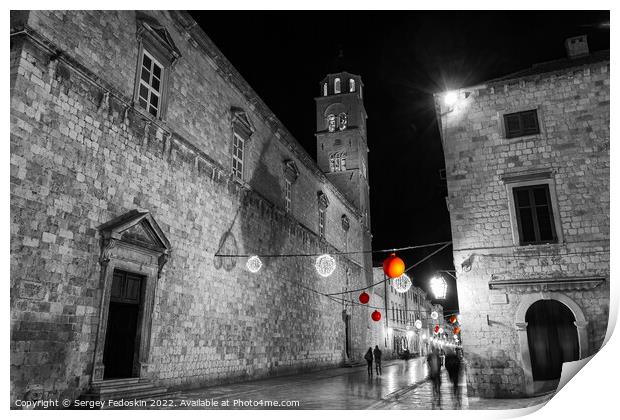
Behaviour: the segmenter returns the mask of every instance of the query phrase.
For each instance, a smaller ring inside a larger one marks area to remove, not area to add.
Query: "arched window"
[[[347,114],[345,113],[340,113],[339,116],[339,130],[343,130],[346,129],[347,125]]]
[[[323,96],[327,96],[328,94],[328,85],[326,81],[323,85]]]
[[[355,92],[355,80],[353,79],[349,79],[349,91],[351,92]]]
[[[329,155],[330,172],[337,172],[346,170],[346,152],[336,152]]]
[[[334,93],[337,94],[341,93],[341,83],[340,78],[336,78],[334,81]]]
[[[331,114],[327,116],[327,123],[328,131],[330,132],[334,132],[336,128],[336,116],[333,114]]]

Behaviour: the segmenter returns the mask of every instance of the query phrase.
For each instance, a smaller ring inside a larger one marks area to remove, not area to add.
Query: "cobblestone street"
[[[398,360],[385,363],[382,375],[368,378],[366,367],[340,368],[309,373],[206,388],[182,392],[166,402],[167,406],[154,406],[145,408],[194,409],[348,409],[454,409],[456,405],[452,395],[451,385],[445,371],[443,372],[441,405],[434,406],[430,382],[426,378],[427,370],[424,357],[406,361]],[[551,395],[528,399],[494,400],[475,398],[468,399],[465,393],[465,383],[463,378],[461,385],[462,409],[504,409],[528,407],[548,400]],[[288,407],[275,405],[296,401],[300,404]]]

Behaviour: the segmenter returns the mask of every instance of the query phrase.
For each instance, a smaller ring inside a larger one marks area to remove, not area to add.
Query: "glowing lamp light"
[[[383,267],[385,275],[391,278],[395,278],[399,277],[404,273],[405,267],[403,260],[398,257],[393,253],[384,260]]]
[[[397,278],[393,279],[392,284],[395,290],[400,293],[405,293],[410,289],[412,285],[412,281],[411,280],[407,275],[408,274],[403,274]]]
[[[447,290],[447,284],[444,278],[438,275],[430,279],[430,287],[436,299],[445,299]]]
[[[457,317],[454,315],[453,314],[450,318],[450,322],[451,324],[455,324],[457,321]]]
[[[416,320],[414,324],[417,329],[421,329],[422,328],[422,324],[421,320]]]
[[[456,326],[453,330],[453,333],[456,335],[460,333],[461,332],[461,328],[457,326],[457,328]]]
[[[334,258],[328,254],[324,254],[317,257],[315,265],[316,270],[319,275],[323,277],[328,277],[334,272],[336,267],[336,263]]]
[[[388,334],[392,334],[393,332],[393,330],[390,326],[388,329]]]
[[[370,298],[368,294],[366,292],[362,292],[359,297],[359,301],[363,304],[367,304],[368,303]]]
[[[257,273],[261,268],[263,264],[262,263],[262,262],[258,256],[252,256],[247,260],[246,265],[246,267],[249,271],[253,273]]]
[[[438,313],[436,311],[432,311],[431,314],[431,318],[434,320],[438,319]]]
[[[380,321],[381,317],[381,313],[379,311],[375,310],[371,315],[372,320],[376,322]]]
[[[455,333],[453,336],[453,339],[458,342],[458,337]]]
[[[457,92],[453,92],[453,91],[445,94],[444,98],[444,102],[447,106],[451,106],[455,105],[458,99],[458,95]]]
[[[427,337],[426,334],[423,334],[422,337],[423,340],[426,340]]]

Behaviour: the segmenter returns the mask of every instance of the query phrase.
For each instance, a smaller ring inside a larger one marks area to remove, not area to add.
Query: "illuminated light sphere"
[[[439,334],[443,334],[444,332],[443,328],[439,328]]]
[[[393,279],[392,284],[392,285],[397,292],[401,293],[405,293],[410,289],[412,285],[412,281],[411,280],[407,274],[403,274],[397,278]]]
[[[442,276],[437,275],[430,280],[430,287],[436,299],[445,299],[447,290],[447,284],[445,280]]]
[[[437,325],[434,327],[434,331],[436,334],[439,333],[440,329],[439,325]]]
[[[416,320],[414,324],[417,329],[421,329],[422,328],[422,324],[421,320]]]
[[[423,341],[424,340],[427,338],[426,334],[423,334],[422,337]]]
[[[362,292],[359,297],[359,301],[363,304],[367,304],[369,301],[370,297],[366,292]]]
[[[434,321],[435,320],[438,318],[438,313],[436,311],[432,311],[431,313],[431,317]]]
[[[450,322],[451,324],[455,324],[457,322],[457,318],[456,315],[452,315],[450,318]]]
[[[384,260],[383,267],[385,275],[391,278],[395,278],[399,277],[404,274],[405,266],[403,260],[398,257],[393,253]]]
[[[456,326],[453,330],[453,333],[456,335],[460,333],[461,332],[461,328],[457,326],[457,328]]]
[[[381,313],[379,311],[375,310],[371,315],[372,320],[376,322],[380,321],[381,317]]]
[[[249,271],[253,273],[257,273],[261,268],[263,264],[258,256],[252,256],[247,260],[246,265],[246,267]]]
[[[458,341],[458,337],[455,333],[453,336],[453,338],[457,343]]]
[[[458,99],[458,95],[457,92],[449,92],[445,94],[444,99],[445,104],[449,106],[455,105]]]
[[[325,277],[329,277],[335,270],[336,266],[336,262],[334,258],[328,254],[324,254],[317,257],[315,265],[317,271],[320,276]]]

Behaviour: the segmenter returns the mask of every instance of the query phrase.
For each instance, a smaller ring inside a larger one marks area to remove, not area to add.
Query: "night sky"
[[[587,34],[590,51],[609,49],[609,11],[461,12],[437,11],[337,12],[200,11],[191,13],[201,27],[308,152],[311,156],[316,157],[314,97],[320,95],[319,82],[326,74],[344,70],[361,75],[364,86],[364,99],[368,117],[369,169],[373,250],[451,240],[450,222],[445,200],[446,188],[438,173],[445,165],[435,114],[432,94],[452,88],[469,86],[528,67],[536,63],[565,57],[564,40],[571,36]],[[410,272],[414,284],[428,291],[428,281],[435,270],[453,270],[452,251],[450,247]],[[455,282],[447,275],[448,287],[447,300],[436,302],[443,304],[446,312],[458,309]],[[406,251],[400,255],[409,267],[435,248],[418,252]],[[375,265],[379,265],[385,255],[374,254]]]

